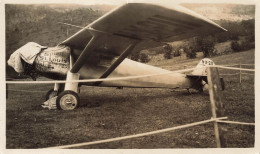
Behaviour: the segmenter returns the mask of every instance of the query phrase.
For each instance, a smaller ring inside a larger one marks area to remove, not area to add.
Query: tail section
[[[205,66],[213,66],[215,65],[213,61],[212,60],[208,58],[205,58],[201,60],[196,67],[196,69],[191,73],[192,75],[203,76],[207,76],[207,70]]]
[[[213,66],[215,65],[213,61],[212,60],[208,58],[205,58],[201,60],[195,68],[195,69],[192,73],[191,71],[191,75],[187,75],[187,77],[191,79],[193,83],[192,88],[196,89],[200,91],[208,92],[208,87],[207,74],[207,70],[206,66]],[[222,90],[224,90],[224,83],[223,78],[220,78],[222,86]]]

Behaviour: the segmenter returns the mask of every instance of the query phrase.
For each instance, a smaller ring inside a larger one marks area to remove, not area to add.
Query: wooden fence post
[[[6,84],[6,99],[8,99],[8,84]]]
[[[242,81],[242,76],[241,67],[241,63],[239,64],[240,66],[240,74],[239,72],[240,76],[240,85]]]
[[[188,68],[187,67],[187,65],[184,65],[184,69]],[[187,74],[185,71],[184,74]]]
[[[214,67],[208,67],[207,70],[207,74],[209,89],[210,98],[212,113],[212,117],[215,118],[219,117],[224,116],[224,112],[225,112],[223,103],[222,102],[221,82],[220,81],[218,69]],[[227,125],[218,123],[215,120],[214,125],[214,127],[216,140],[217,146],[218,148],[222,147],[226,147],[224,136],[225,132],[227,131],[225,126]]]

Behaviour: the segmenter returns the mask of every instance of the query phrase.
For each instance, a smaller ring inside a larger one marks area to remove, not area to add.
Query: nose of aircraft
[[[17,73],[21,74],[23,73],[28,75],[33,69],[34,68],[33,63],[38,54],[42,49],[46,49],[47,48],[46,46],[42,46],[38,44],[33,42],[30,42],[26,44],[18,49],[13,53],[11,55],[7,63],[8,63],[8,65],[12,67]]]

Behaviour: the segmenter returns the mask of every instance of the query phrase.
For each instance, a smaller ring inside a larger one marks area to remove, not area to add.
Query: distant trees
[[[199,51],[200,49],[203,53],[203,56],[206,57],[210,57],[214,55],[215,46],[216,42],[216,39],[212,36],[206,36],[202,37],[197,37],[196,41],[196,45],[198,48]]]
[[[150,60],[148,54],[144,53],[141,53],[140,56],[140,62],[145,63],[149,62]]]
[[[231,49],[234,51],[241,51],[241,48],[238,42],[239,41],[232,41],[231,44]]]
[[[173,52],[172,54],[173,50],[173,49],[171,45],[169,44],[165,44],[163,47],[165,51],[164,54],[164,58],[167,59],[171,59],[173,56]]]
[[[237,21],[233,21],[221,20],[217,22],[223,27],[228,30],[228,31],[220,33],[214,35],[216,38],[217,42],[222,43],[220,42],[224,42],[228,40],[239,40],[239,36],[251,36],[251,38],[254,38],[255,32],[255,19],[251,19],[249,20]]]
[[[255,47],[254,43],[250,42],[250,41],[246,39],[239,42],[237,41],[232,41],[231,44],[231,49],[236,52],[243,51],[251,49]]]
[[[196,58],[198,50],[196,49],[199,49],[194,46],[190,45],[184,48],[184,52],[186,53],[186,57],[189,58]]]
[[[30,41],[38,42],[42,45],[53,46],[67,38],[67,28],[69,36],[80,30],[77,28],[59,24],[56,22],[62,22],[69,23],[81,26],[85,26],[92,22],[104,14],[104,12],[91,9],[92,8],[63,9],[56,9],[43,5],[27,5],[5,4],[6,28],[6,59],[9,57],[11,53],[26,43]],[[214,35],[198,37],[190,41],[186,45],[173,46],[169,43],[166,48],[162,46],[154,48],[148,52],[140,52],[131,53],[130,58],[134,60],[146,63],[150,60],[149,55],[153,50],[155,54],[163,54],[164,58],[167,59],[181,55],[181,50],[186,53],[186,58],[195,58],[198,52],[203,52],[204,57],[212,57],[215,53],[215,44],[231,40],[231,47],[233,51],[241,51],[254,48],[255,34],[255,19],[249,19],[251,20],[235,21],[220,20],[216,22],[229,31],[226,32],[218,33]],[[244,10],[235,9],[235,11],[242,11]],[[244,39],[240,40],[242,36]]]
[[[188,58],[195,58],[197,54],[197,52],[203,52],[203,56],[206,57],[211,57],[217,54],[215,46],[217,42],[224,42],[228,40],[231,40],[238,41],[240,36],[245,36],[248,38],[244,40],[247,40],[254,41],[254,30],[249,29],[254,27],[254,21],[252,20],[247,20],[249,21],[239,22],[235,22],[223,21],[225,26],[226,25],[227,25],[226,29],[232,29],[229,31],[213,35],[201,36],[199,36],[189,40],[187,44],[183,46],[175,47],[175,49],[169,45],[164,45],[164,58],[167,59],[171,59],[172,57],[179,56],[180,54],[180,48],[182,48],[186,54],[187,59]],[[239,51],[248,49],[253,46],[251,42],[242,41],[239,45],[239,49],[234,49]],[[233,43],[233,48],[238,48],[238,47],[234,47],[237,45]],[[237,25],[240,28],[236,29]]]
[[[104,14],[100,11],[93,10],[89,8],[67,9],[54,9],[50,7],[41,4],[37,5],[25,5],[9,4],[5,4],[6,18],[6,42],[7,56],[9,57],[12,52],[21,46],[30,41],[38,42],[42,45],[53,46],[57,45],[57,43],[62,41],[67,38],[67,28],[70,36],[80,30],[74,27],[61,25],[57,22],[62,22],[69,23],[81,26],[85,26],[92,22]]]
[[[234,51],[242,51],[254,48],[255,35],[254,26],[255,22],[254,19],[249,19],[251,20],[246,20],[237,22],[233,22],[224,20],[219,21],[219,22],[222,26],[228,30],[228,31],[216,34],[215,35],[203,36],[196,37],[194,43],[190,43],[190,45],[185,48],[185,50],[187,58],[194,58],[196,52],[203,52],[203,56],[206,57],[210,57],[216,55],[216,51],[215,46],[216,43],[224,42],[230,40],[232,40],[231,45],[231,49]],[[239,37],[244,37],[243,39]]]
[[[69,23],[81,26],[85,26],[93,21],[103,15],[102,11],[98,11],[87,8],[69,9],[54,9],[50,7],[41,4],[33,5],[5,4],[5,8],[6,30],[6,60],[10,57],[11,53],[26,43],[31,41],[36,42],[42,45],[50,46],[54,46],[58,43],[65,40],[68,36],[67,35],[67,28],[69,31],[69,35],[73,34],[80,30],[80,29],[74,27],[66,26],[60,24],[57,22],[62,22]],[[11,68],[7,66],[6,71],[7,69],[8,74],[15,77],[16,73]]]
[[[164,49],[164,58],[166,59],[170,59],[174,57],[181,56],[181,52],[180,51],[182,48],[179,47],[179,48],[174,49],[171,45],[166,43],[163,47]]]
[[[150,61],[150,59],[148,55],[145,51],[135,51],[137,52],[132,52],[129,56],[129,58],[135,61],[140,61],[138,62],[146,63]]]

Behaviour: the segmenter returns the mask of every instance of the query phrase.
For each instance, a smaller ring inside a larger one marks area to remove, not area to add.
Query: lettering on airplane
[[[38,72],[45,72],[53,74],[58,74],[56,75],[62,76],[66,75],[70,65],[69,62],[70,52],[70,48],[66,47],[55,47],[53,48],[49,48],[40,52],[35,61],[35,67]]]

